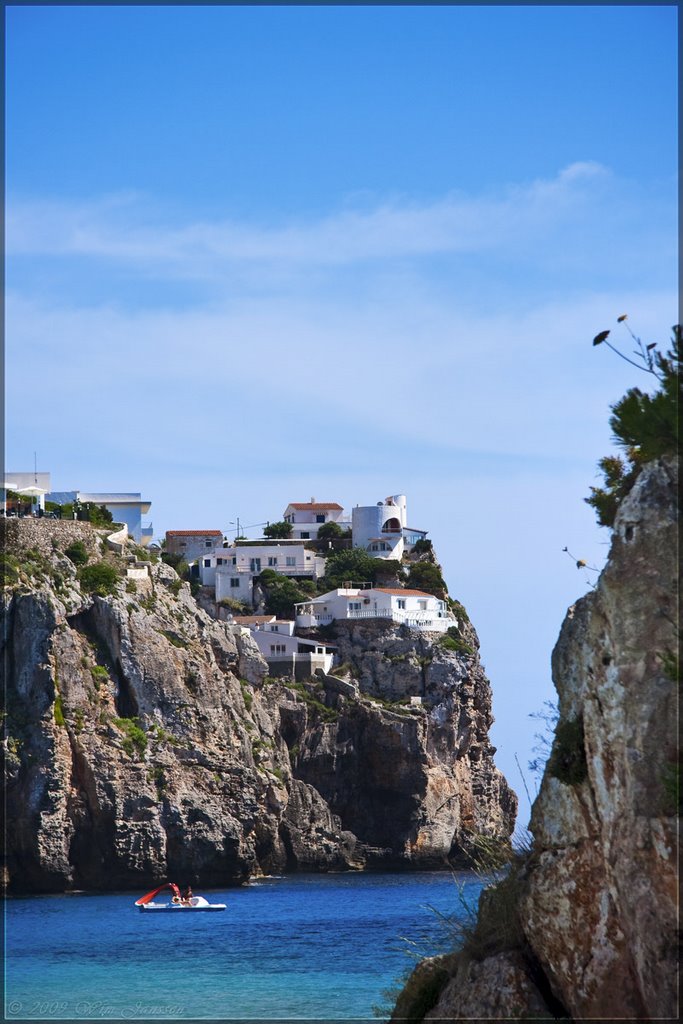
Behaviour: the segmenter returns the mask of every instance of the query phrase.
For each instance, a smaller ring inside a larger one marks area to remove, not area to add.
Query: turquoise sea
[[[475,907],[482,884],[476,874],[447,873],[302,875],[259,880],[239,889],[201,892],[213,902],[226,902],[229,908],[221,914],[143,915],[132,904],[140,894],[39,896],[9,899],[5,905],[5,1014],[7,1019],[75,1020],[122,1019],[315,1019],[377,1019],[373,1009],[385,1003],[383,996],[415,962],[407,950],[426,956],[445,949],[449,938],[440,916],[464,915],[463,901]]]

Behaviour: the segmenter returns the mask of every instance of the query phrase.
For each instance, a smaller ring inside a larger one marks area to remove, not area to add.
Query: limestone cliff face
[[[290,871],[433,866],[461,856],[471,831],[507,837],[514,826],[515,798],[494,766],[487,732],[491,721],[489,686],[478,664],[474,632],[463,626],[472,651],[451,651],[402,627],[367,626],[338,637],[347,663],[344,678],[326,677],[302,685],[268,679],[266,664],[251,639],[202,611],[172,569],[160,563],[149,566],[149,578],[126,579],[126,560],[105,551],[103,536],[84,523],[7,522],[10,573],[2,604],[2,654],[6,683],[4,746],[9,826],[5,880],[11,892],[143,887],[168,878],[207,886],[239,883],[251,874]],[[121,574],[113,596],[85,594],[65,549],[80,538],[92,562],[107,559]]]
[[[675,682],[677,545],[676,467],[672,459],[646,465],[618,514],[608,560],[595,589],[569,610],[553,655],[553,674],[559,697],[560,719],[552,752],[532,814],[533,849],[515,875],[515,925],[499,948],[481,956],[462,954],[423,968],[423,973],[441,971],[441,994],[425,1017],[568,1016],[572,1018],[676,1019],[677,909],[677,687]],[[406,992],[396,1014],[421,1019],[424,1013],[405,1013],[412,996]],[[495,892],[489,902],[494,907],[501,903]]]

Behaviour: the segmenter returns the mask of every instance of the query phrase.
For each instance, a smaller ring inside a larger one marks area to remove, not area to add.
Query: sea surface
[[[475,873],[446,873],[301,875],[257,880],[240,889],[200,891],[211,902],[226,902],[228,909],[224,913],[143,915],[132,904],[142,893],[106,895],[59,895],[9,899],[5,905],[5,1017],[10,1020],[187,1019],[226,1020],[312,1019],[316,1020],[387,1019],[387,991],[397,986],[419,957],[445,951],[452,944],[453,930],[443,919],[465,917],[476,905],[483,882]]]

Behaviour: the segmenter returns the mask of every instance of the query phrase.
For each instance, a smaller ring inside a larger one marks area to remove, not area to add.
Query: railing
[[[315,569],[313,564],[309,565],[287,566],[280,565],[270,566],[262,566],[257,570],[247,566],[221,565],[216,565],[216,571],[226,573],[233,575],[245,574],[257,576],[266,569],[268,569],[284,576],[315,576]]]
[[[386,609],[375,609],[347,610],[346,615],[335,616],[329,613],[303,612],[297,613],[297,621],[307,619],[318,625],[328,624],[338,619],[342,620],[347,619],[389,619],[400,624],[424,628],[432,625],[436,631],[446,630],[448,622],[456,622],[446,614],[441,615],[437,612],[421,611],[410,612],[401,610],[394,610]]]

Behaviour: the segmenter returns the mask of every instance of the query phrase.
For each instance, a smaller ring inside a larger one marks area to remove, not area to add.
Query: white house
[[[151,523],[142,524],[142,516],[150,512],[151,502],[141,498],[140,492],[113,493],[94,493],[77,491],[53,491],[45,495],[46,500],[62,505],[77,501],[83,504],[87,503],[104,506],[111,512],[114,522],[127,524],[129,534],[137,543],[145,546],[149,544],[153,537],[153,527]]]
[[[301,628],[310,628],[328,624],[336,620],[381,618],[426,631],[444,632],[456,622],[444,601],[422,591],[397,588],[338,588],[319,597],[296,605],[296,625]]]
[[[426,537],[427,532],[407,526],[407,503],[405,495],[399,494],[388,497],[372,506],[356,506],[352,511],[352,546],[362,548],[374,557],[400,560],[405,551],[409,551],[417,541]]]
[[[343,529],[348,529],[351,525],[350,519],[344,517],[344,510],[342,506],[333,502],[317,502],[312,497],[309,503],[289,503],[283,514],[283,520],[293,525],[292,538],[303,540],[316,540],[320,527],[329,522],[335,522]]]
[[[234,616],[232,621],[237,625],[247,628],[269,666],[269,672],[273,675],[287,675],[296,678],[307,678],[313,675],[317,669],[321,669],[326,673],[330,671],[334,660],[334,645],[297,637],[294,633],[295,622],[291,620],[279,620],[272,616]]]
[[[228,597],[243,602],[252,603],[253,581],[263,570],[269,569],[287,577],[316,579],[324,574],[325,559],[314,552],[306,549],[305,542],[287,539],[239,541],[228,547],[219,547],[205,553],[200,560],[200,577],[203,585],[215,587],[216,602]]]

